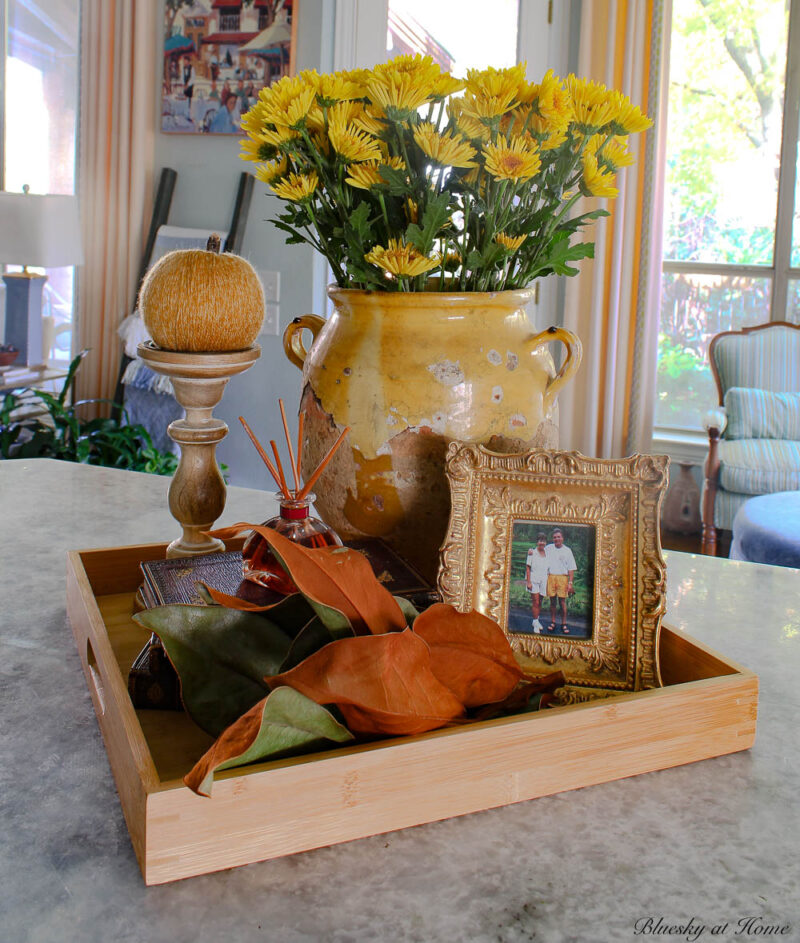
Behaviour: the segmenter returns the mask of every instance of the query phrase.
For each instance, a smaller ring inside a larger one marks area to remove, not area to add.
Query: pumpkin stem
[[[211,252],[219,254],[221,249],[221,240],[219,234],[213,232],[208,239],[206,249]]]

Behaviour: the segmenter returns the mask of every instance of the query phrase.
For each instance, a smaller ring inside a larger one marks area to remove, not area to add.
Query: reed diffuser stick
[[[282,489],[288,497],[293,496],[288,487],[288,486],[275,440],[270,440],[270,444],[274,455],[276,464],[280,478]]]
[[[298,475],[299,461],[295,461],[292,443],[287,422],[283,400],[279,398],[279,408],[284,429],[295,486],[295,495],[300,490],[300,484]]]
[[[303,439],[304,427],[304,412],[300,411],[298,419],[298,431],[297,454],[297,464],[298,472],[300,475],[302,468]]]
[[[345,436],[351,430],[348,425],[341,433],[337,439],[314,472],[306,482],[297,496],[298,501],[305,498],[332,458]]]
[[[270,460],[267,454],[244,418],[241,416],[238,418],[273,478],[277,486],[283,493],[286,498],[291,498],[291,496],[286,488],[285,483],[282,483],[277,471]]]

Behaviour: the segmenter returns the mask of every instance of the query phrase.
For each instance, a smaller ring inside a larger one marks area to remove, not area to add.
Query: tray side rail
[[[81,552],[69,551],[67,555],[67,613],[85,676],[136,855],[143,873],[145,869],[146,821],[146,801],[148,793],[160,787],[158,776],[127,690],[127,685],[113,652],[103,620],[95,600],[95,592],[83,565]]]

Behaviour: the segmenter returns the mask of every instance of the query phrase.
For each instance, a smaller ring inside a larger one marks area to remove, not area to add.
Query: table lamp
[[[0,190],[0,263],[24,265],[24,271],[3,274],[6,287],[6,302],[4,344],[15,346],[19,352],[14,364],[32,366],[43,362],[42,338],[42,297],[46,276],[28,271],[28,266],[51,267],[77,265],[83,262],[77,197],[69,195],[49,195],[29,194],[27,184],[19,194]]]

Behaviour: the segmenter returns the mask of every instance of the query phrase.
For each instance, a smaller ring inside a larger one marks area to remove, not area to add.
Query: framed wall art
[[[241,118],[257,100],[260,89],[270,85],[284,76],[294,74],[298,0],[165,0],[161,131],[173,133],[241,134]]]
[[[665,568],[659,538],[659,513],[667,481],[667,456],[639,455],[620,460],[587,458],[579,453],[543,450],[509,455],[455,442],[450,445],[446,462],[452,503],[448,533],[441,551],[439,589],[443,599],[461,610],[476,609],[500,623],[528,673],[563,672],[574,701],[621,691],[636,691],[661,685],[658,663],[658,636],[665,605]]]

